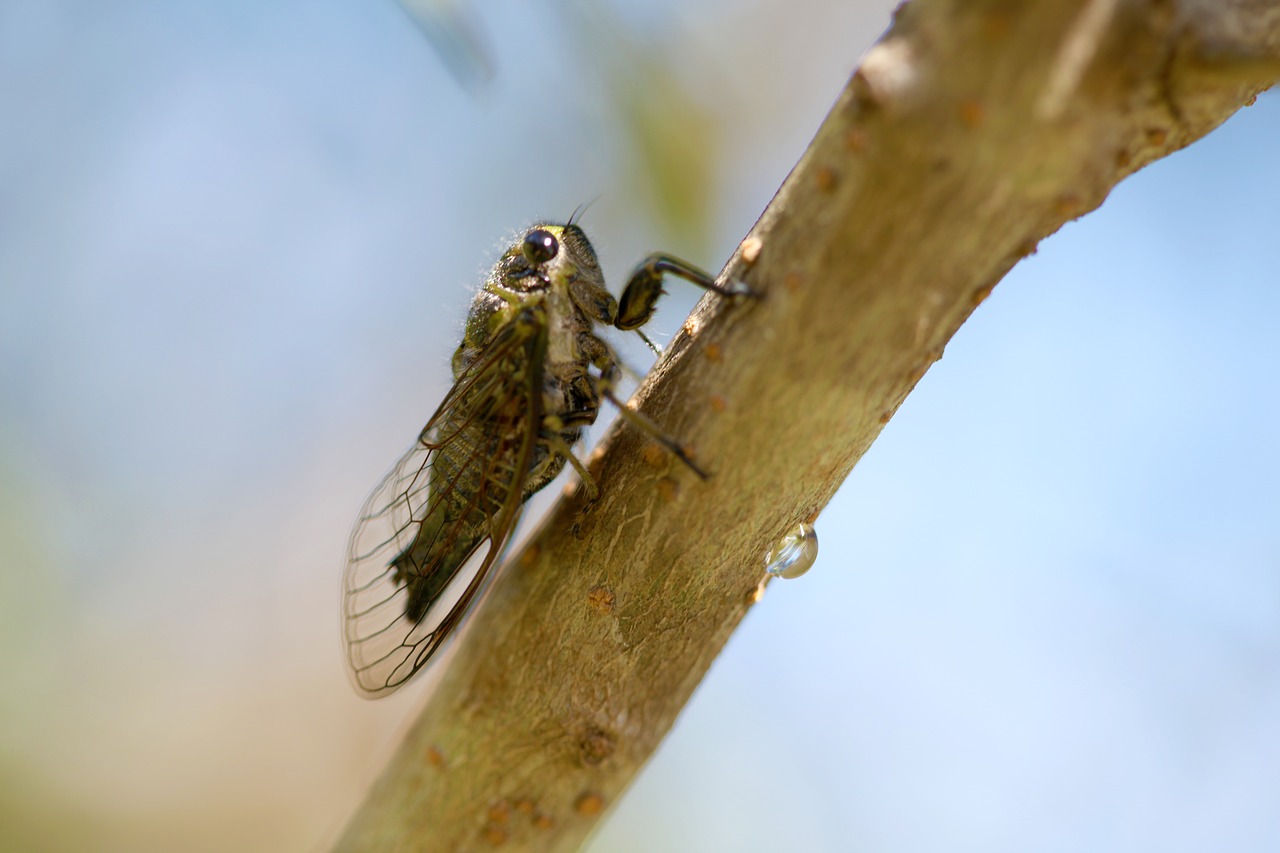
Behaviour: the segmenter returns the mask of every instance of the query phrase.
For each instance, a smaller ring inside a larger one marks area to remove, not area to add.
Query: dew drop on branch
[[[805,522],[799,524],[768,552],[765,558],[767,572],[772,576],[787,579],[796,578],[806,573],[813,565],[816,560],[818,551],[818,542],[815,529],[812,524]]]

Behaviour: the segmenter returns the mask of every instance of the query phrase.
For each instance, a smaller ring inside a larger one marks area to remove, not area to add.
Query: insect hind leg
[[[585,465],[577,456],[568,442],[558,433],[553,433],[543,438],[553,452],[567,460],[577,472],[584,487],[587,491],[587,501],[595,501],[600,493],[594,478]]]

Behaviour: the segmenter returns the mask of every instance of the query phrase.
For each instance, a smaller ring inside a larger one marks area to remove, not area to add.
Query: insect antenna
[[[578,222],[581,215],[585,215],[586,211],[599,199],[599,194],[590,200],[577,206],[567,221],[566,226],[574,225]]]

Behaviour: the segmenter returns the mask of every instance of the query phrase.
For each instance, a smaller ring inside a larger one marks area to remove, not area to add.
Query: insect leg
[[[742,282],[733,282],[729,287],[723,287],[716,283],[715,278],[699,268],[672,256],[660,253],[651,255],[634,270],[620,298],[618,313],[614,323],[615,328],[626,331],[636,330],[650,320],[656,308],[657,302],[663,293],[662,284],[663,276],[668,274],[674,275],[702,288],[727,296],[744,296],[753,294]],[[657,348],[645,338],[650,347]]]
[[[587,492],[587,498],[589,502],[595,501],[600,493],[593,477],[562,436],[557,433],[553,433],[542,438],[555,453],[565,458],[572,465],[579,475],[581,481]]]
[[[702,479],[707,479],[708,475],[694,463],[682,446],[649,418],[625,405],[614,393],[622,374],[620,363],[616,355],[605,341],[588,333],[578,340],[582,352],[602,374],[594,381],[601,396],[613,404],[627,421],[659,443],[684,463]]]
[[[614,394],[611,388],[602,383],[601,394],[616,407],[622,417],[663,446],[703,480],[708,479],[709,475],[690,458],[682,446],[645,415],[630,408]]]

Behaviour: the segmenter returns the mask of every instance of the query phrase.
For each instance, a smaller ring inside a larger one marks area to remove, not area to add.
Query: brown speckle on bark
[[[604,800],[602,796],[597,793],[591,792],[587,792],[579,796],[575,802],[574,807],[575,811],[582,815],[593,816],[598,815],[604,811]]]
[[[587,601],[590,607],[602,615],[607,615],[613,612],[615,606],[616,596],[611,590],[602,585],[596,585],[588,592]]]
[[[616,739],[615,735],[598,726],[592,724],[587,727],[578,740],[580,756],[583,763],[590,766],[598,765],[612,755],[616,749]]]

